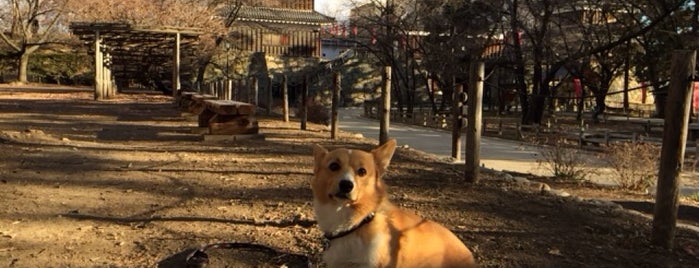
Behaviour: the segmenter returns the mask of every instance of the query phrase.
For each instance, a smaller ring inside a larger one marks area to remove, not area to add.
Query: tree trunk
[[[410,118],[414,117],[413,116],[414,108],[416,103],[417,87],[417,80],[418,78],[416,74],[415,65],[413,64],[412,63],[410,68],[411,70],[409,78],[410,84],[408,91],[407,113]]]
[[[210,59],[208,56],[206,60],[200,60],[198,63],[197,70],[196,83],[199,85],[203,85],[204,83],[206,68]],[[201,88],[197,88],[197,91],[200,92]],[[227,80],[228,82],[228,77]]]
[[[511,8],[511,25],[514,48],[516,89],[519,95],[522,115],[521,122],[525,124],[527,115],[529,112],[529,104],[528,95],[525,77],[525,67],[521,43],[519,42],[520,38],[518,23],[518,0],[513,0]]]
[[[392,94],[394,94],[395,98],[397,113],[399,118],[403,117],[404,106],[405,102],[403,94],[404,73],[402,71],[403,69],[399,62],[395,62],[395,64],[393,67],[393,75],[392,83],[393,81],[392,90]]]
[[[654,94],[655,107],[656,111],[655,112],[654,117],[660,118],[664,118],[665,116],[665,108],[666,108],[665,104],[667,97],[667,88],[663,88],[662,90],[655,90],[653,94]]]
[[[604,114],[606,107],[605,100],[606,102],[606,97],[608,90],[609,89],[605,90],[601,90],[595,94],[595,108],[592,117],[594,123],[599,123],[599,116]]]
[[[18,76],[17,78],[18,82],[24,83],[28,82],[28,64],[30,59],[30,55],[36,51],[40,47],[37,45],[28,45],[26,46],[25,46],[23,51],[18,60]]]
[[[665,103],[667,95],[667,88],[661,88],[659,78],[655,74],[659,73],[655,70],[655,66],[651,65],[649,67],[650,81],[653,88],[652,92],[654,96],[655,112],[654,117],[660,118],[664,118],[665,114]]]
[[[651,238],[652,244],[671,250],[674,246],[679,200],[680,173],[683,167],[689,116],[692,94],[692,79],[695,71],[696,57],[696,51],[682,50],[674,52],[672,59],[670,88],[668,109],[663,132],[663,140],[659,170]]]
[[[427,94],[431,104],[432,112],[436,113],[438,109],[435,98],[434,93],[434,83],[433,79],[431,79],[429,74],[425,72],[425,77],[424,81],[425,83],[425,87],[427,90]]]
[[[333,88],[332,92],[331,115],[331,139],[336,139],[338,130],[338,109],[340,105],[341,83],[341,74],[337,71],[333,73]]]
[[[17,81],[21,83],[27,83],[28,81],[28,74],[27,76],[28,71],[29,53],[25,51],[25,52],[20,55],[18,65],[18,72]]]
[[[392,71],[390,66],[384,67],[382,88],[381,91],[381,100],[380,119],[379,140],[381,145],[388,141],[389,135],[390,118],[391,102],[390,98],[391,96],[391,87],[392,83],[391,80]]]
[[[580,87],[581,87],[580,95],[580,99],[576,99],[577,103],[576,102],[577,108],[576,122],[582,122],[585,106],[585,101],[586,95],[585,90],[585,86],[581,83]]]
[[[481,61],[471,62],[469,73],[469,85],[467,91],[469,96],[467,102],[467,110],[466,143],[465,176],[466,182],[475,183],[479,182],[480,166],[480,150],[482,123],[482,102],[485,73],[484,62]]]
[[[544,81],[543,76],[542,68],[542,64],[539,62],[534,65],[533,83],[534,87],[531,102],[531,107],[529,111],[525,121],[522,123],[527,124],[540,124],[543,114],[545,107],[545,103],[546,97],[549,93],[549,89],[548,80]]]

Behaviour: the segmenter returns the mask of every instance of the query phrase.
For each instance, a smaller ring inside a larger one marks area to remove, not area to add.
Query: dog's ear
[[[321,146],[317,144],[313,145],[314,165],[314,172],[317,172],[320,165],[322,161],[328,153],[327,149],[326,149]]]
[[[373,150],[371,152],[375,160],[377,167],[382,174],[386,169],[390,163],[392,157],[395,151],[396,145],[396,139],[390,139],[384,143],[384,144]]]

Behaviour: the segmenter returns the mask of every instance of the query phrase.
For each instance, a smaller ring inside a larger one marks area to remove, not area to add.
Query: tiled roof
[[[302,10],[279,8],[262,7],[252,6],[241,6],[236,18],[239,20],[246,21],[271,22],[293,24],[325,24],[332,23],[335,21],[333,17],[326,16],[313,10]]]

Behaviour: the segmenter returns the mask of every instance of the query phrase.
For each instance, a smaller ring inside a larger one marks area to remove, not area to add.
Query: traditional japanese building
[[[229,39],[234,47],[243,51],[256,52],[263,52],[268,56],[299,57],[314,57],[319,58],[321,54],[321,30],[322,25],[333,23],[335,19],[313,11],[313,0],[271,0],[269,1],[243,1],[242,5],[230,7],[227,11],[227,24],[231,29]]]
[[[225,41],[231,51],[241,52],[237,69],[227,72],[234,74],[227,77],[230,79],[245,80],[237,85],[246,88],[246,83],[257,83],[260,88],[274,87],[275,96],[281,94],[279,88],[282,74],[288,77],[288,86],[292,102],[295,98],[305,78],[317,80],[319,65],[322,56],[321,45],[322,26],[333,23],[335,19],[317,12],[313,8],[314,0],[242,0],[240,4],[228,6],[224,11],[224,22],[229,29],[229,33]]]

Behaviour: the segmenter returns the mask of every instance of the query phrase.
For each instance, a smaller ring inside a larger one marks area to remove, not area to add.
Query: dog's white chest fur
[[[318,223],[320,230],[326,233],[337,233],[341,231],[346,230],[352,227],[352,223],[350,220],[352,216],[352,209],[346,206],[337,206],[329,204],[320,204],[314,201],[314,210]]]
[[[357,234],[350,234],[330,241],[329,247],[323,252],[323,260],[330,267],[376,267],[378,260],[379,250],[383,244],[387,243],[386,238],[382,235],[373,236],[370,241],[364,242]],[[354,223],[351,222],[352,211],[349,207],[343,206],[340,207],[327,204],[320,204],[316,203],[314,207],[318,222],[319,228],[326,233],[337,233],[352,228]]]
[[[344,237],[336,239],[330,242],[330,246],[323,252],[323,260],[330,267],[376,267],[378,263],[378,250],[381,244],[385,243],[385,239],[383,235],[374,236],[366,245],[358,235],[349,235]]]

